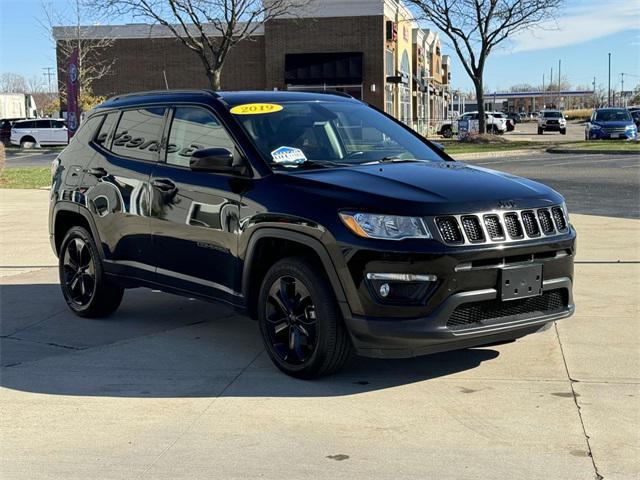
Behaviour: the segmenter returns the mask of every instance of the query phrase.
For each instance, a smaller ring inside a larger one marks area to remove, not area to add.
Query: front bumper
[[[565,130],[566,128],[566,124],[544,124],[540,126],[540,128],[546,131],[558,131]]]
[[[635,140],[637,137],[637,130],[627,130],[624,132],[614,132],[612,133],[601,129],[599,130],[592,130],[594,129],[588,131],[588,138],[594,140],[620,139],[625,140]]]
[[[427,317],[413,319],[392,319],[358,316],[349,316],[345,321],[358,354],[369,357],[382,358],[405,358],[445,351],[484,345],[497,342],[512,340],[546,328],[547,323],[572,315],[575,309],[572,296],[572,281],[567,276],[543,281],[543,293],[558,290],[566,290],[567,305],[548,314],[532,315],[525,318],[514,316],[505,320],[493,319],[462,329],[455,329],[448,326],[448,321],[456,308],[467,303],[489,300],[495,300],[498,296],[497,290],[493,288],[458,293],[451,296]]]

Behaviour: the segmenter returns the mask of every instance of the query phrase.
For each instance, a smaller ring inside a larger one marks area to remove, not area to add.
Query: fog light
[[[390,287],[389,284],[385,283],[380,286],[379,291],[381,297],[385,298],[389,295],[390,291]]]

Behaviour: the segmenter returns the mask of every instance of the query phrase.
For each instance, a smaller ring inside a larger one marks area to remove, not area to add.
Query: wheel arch
[[[312,260],[316,261],[323,270],[330,284],[343,315],[350,315],[344,290],[334,265],[327,250],[320,241],[308,235],[279,228],[264,228],[258,230],[252,235],[249,241],[242,271],[242,292],[245,299],[248,314],[252,319],[257,319],[257,298],[264,274],[279,259],[295,256],[311,256]]]
[[[59,254],[61,245],[65,235],[74,226],[81,226],[87,229],[92,236],[96,244],[101,259],[105,258],[102,248],[102,244],[99,237],[95,223],[89,211],[73,203],[59,203],[54,209],[53,215],[52,232],[52,244],[56,255]]]

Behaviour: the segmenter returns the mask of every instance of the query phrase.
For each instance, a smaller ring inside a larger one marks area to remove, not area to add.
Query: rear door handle
[[[98,168],[91,168],[87,170],[87,173],[94,176],[98,178],[100,178],[107,175],[108,173],[105,169],[101,167],[96,167]]]
[[[167,192],[167,191],[171,191],[176,189],[176,187],[174,183],[167,179],[154,179],[152,182],[153,187],[157,188],[159,190]]]

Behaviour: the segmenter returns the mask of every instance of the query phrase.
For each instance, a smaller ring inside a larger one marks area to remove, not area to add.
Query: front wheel
[[[62,292],[68,306],[77,315],[83,317],[98,318],[107,316],[114,312],[120,304],[123,296],[123,289],[110,283],[104,276],[102,265],[96,245],[91,235],[85,228],[77,226],[70,229],[62,243],[59,256],[59,275]]]
[[[268,354],[275,365],[283,372],[294,377],[308,379],[328,375],[337,371],[344,365],[351,352],[351,343],[337,303],[328,281],[320,268],[305,258],[296,257],[283,259],[275,264],[266,274],[261,287],[258,302],[258,318],[261,334]]]
[[[562,135],[566,135],[566,129],[561,129],[560,132]]]
[[[444,138],[450,138],[454,135],[453,134],[452,128],[447,126],[442,128],[441,133]]]
[[[539,128],[538,129],[538,135],[542,135],[543,133],[543,129]]]

